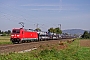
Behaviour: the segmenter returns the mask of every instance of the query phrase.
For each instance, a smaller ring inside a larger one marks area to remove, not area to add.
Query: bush
[[[87,32],[89,31],[85,31],[81,37],[85,39],[90,39],[90,33]]]
[[[6,36],[8,34],[4,33],[3,32],[2,36]]]

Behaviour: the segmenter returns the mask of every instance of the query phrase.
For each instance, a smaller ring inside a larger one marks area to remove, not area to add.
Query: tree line
[[[11,34],[11,30],[4,31],[0,30],[0,35],[3,36],[9,36]]]
[[[52,27],[48,29],[48,32],[59,34],[62,34],[62,32],[60,28],[58,27],[54,28]],[[34,29],[37,31],[41,31],[41,29],[39,28]]]
[[[86,31],[84,31],[83,35],[81,37],[85,39],[90,39],[90,32]]]

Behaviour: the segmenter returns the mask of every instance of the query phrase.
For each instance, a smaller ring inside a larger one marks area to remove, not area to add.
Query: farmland
[[[12,44],[10,41],[10,36],[0,36],[0,45],[7,44]]]
[[[88,39],[89,40],[84,40],[76,39],[72,42],[69,42],[64,40],[60,41],[59,40],[53,41],[44,41],[39,43],[41,44],[37,46],[39,47],[35,50],[28,52],[23,53],[19,53],[11,52],[7,54],[0,54],[0,60],[89,60],[90,58],[90,43],[89,45],[90,40]],[[9,39],[9,37],[1,37],[0,42],[3,42],[4,45],[6,42],[10,42]]]

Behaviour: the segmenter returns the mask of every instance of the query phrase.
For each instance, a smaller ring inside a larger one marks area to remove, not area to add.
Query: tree
[[[90,37],[90,30],[89,32],[89,39]]]
[[[8,31],[3,32],[7,34],[8,34]]]
[[[0,29],[0,34],[2,34],[1,30]]]
[[[62,32],[59,28],[59,27],[55,28],[52,28],[48,29],[48,32],[59,34],[63,33]]]
[[[41,29],[39,28],[34,29],[37,31],[41,31]]]
[[[88,32],[89,31],[84,31],[83,35],[81,37],[85,39],[86,39],[90,38],[90,36]]]
[[[7,31],[9,35],[11,32],[11,30],[10,30]]]
[[[10,35],[11,31],[10,30],[3,32],[6,33],[8,35]]]
[[[58,27],[54,29],[54,32],[57,34],[61,34],[62,32],[59,27]]]
[[[0,29],[0,34],[2,34],[2,36],[6,36],[7,34],[7,36],[11,34],[11,31],[10,30],[6,31],[1,31]]]
[[[0,33],[3,34],[5,32],[3,31]]]
[[[48,32],[54,33],[54,28],[50,28],[49,30],[48,28]]]
[[[2,36],[6,36],[7,35],[4,31],[2,35]]]

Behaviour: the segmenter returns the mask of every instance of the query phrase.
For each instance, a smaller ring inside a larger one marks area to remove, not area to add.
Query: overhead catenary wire
[[[5,20],[7,20],[11,22],[11,20],[14,24],[16,22],[23,22],[21,21],[25,22],[29,23],[28,22],[32,22],[34,24],[36,23],[32,21],[34,20],[28,20],[28,17],[25,17],[24,14],[25,12],[14,7],[7,5],[7,7],[9,7],[13,8],[17,11],[24,13],[22,14],[17,13],[17,15],[22,16],[20,17],[18,17],[11,14],[6,13],[8,12],[1,11],[1,13],[5,13],[1,16],[3,16]],[[3,7],[0,8],[3,9],[13,13],[16,13],[14,11]],[[11,19],[11,17],[13,17],[16,19]],[[30,14],[28,13],[28,15],[32,15]],[[17,20],[19,19],[21,20],[19,21]],[[9,15],[10,17],[8,17]],[[21,19],[19,18],[23,18]],[[16,23],[16,24],[17,24],[18,23]],[[32,23],[30,23],[30,24],[31,24]]]
[[[17,8],[13,6],[11,6],[7,4],[7,7],[17,10],[15,11],[11,10],[6,8],[0,7],[10,12],[15,13],[16,11],[17,14],[18,15],[22,17],[18,17],[12,15],[9,15],[16,18],[16,20],[14,18],[13,22],[15,20],[16,22],[17,20],[17,18],[20,18],[18,19],[23,18],[19,21],[27,22],[28,24],[28,22],[32,22],[34,24],[39,23],[37,22],[32,21],[34,20],[29,20],[28,17],[26,17],[24,16],[26,12]],[[63,0],[60,0],[60,4],[61,6],[62,1]],[[17,13],[17,12],[18,11],[22,13],[23,14]],[[32,15],[28,13],[27,12],[28,15],[32,16],[34,15]],[[38,19],[40,18],[33,16],[37,19]],[[6,14],[8,14],[4,16],[7,17],[7,15],[9,14],[5,13]],[[9,18],[7,18],[11,21],[13,21]],[[31,24],[31,23],[30,23],[30,24]]]
[[[26,14],[24,14],[26,12],[21,10],[17,9],[18,8],[12,7],[13,6],[7,5],[7,7],[15,9],[16,11],[21,12],[22,14],[17,13],[17,15],[18,15],[22,17],[23,21],[28,22],[29,21],[29,22],[32,22],[35,23],[33,20],[28,20],[28,17],[23,16]],[[9,12],[15,13],[16,12],[9,9],[6,9],[7,8],[1,7],[2,9],[7,10]],[[31,14],[27,13],[27,15],[33,16]],[[14,16],[15,17],[17,18],[16,16]],[[13,15],[10,15],[13,16]],[[7,13],[6,14],[7,14]],[[19,18],[19,17],[18,18]]]
[[[13,23],[17,22],[18,23],[18,22],[25,22],[26,23],[27,22],[28,23],[28,22],[32,22],[33,23],[32,25],[35,24],[32,20],[27,20],[27,18],[24,18],[24,16],[20,14],[19,14],[21,17],[18,17],[13,15],[10,15],[10,14],[0,11],[1,13],[4,13],[2,16],[4,17],[5,20],[7,20],[11,22],[12,21]],[[8,11],[9,11],[14,13],[13,11],[11,11],[5,8],[2,8]],[[13,17],[14,19],[10,18]],[[9,16],[8,18],[7,16]],[[5,18],[6,18],[6,19]],[[31,24],[31,23],[30,23]]]

